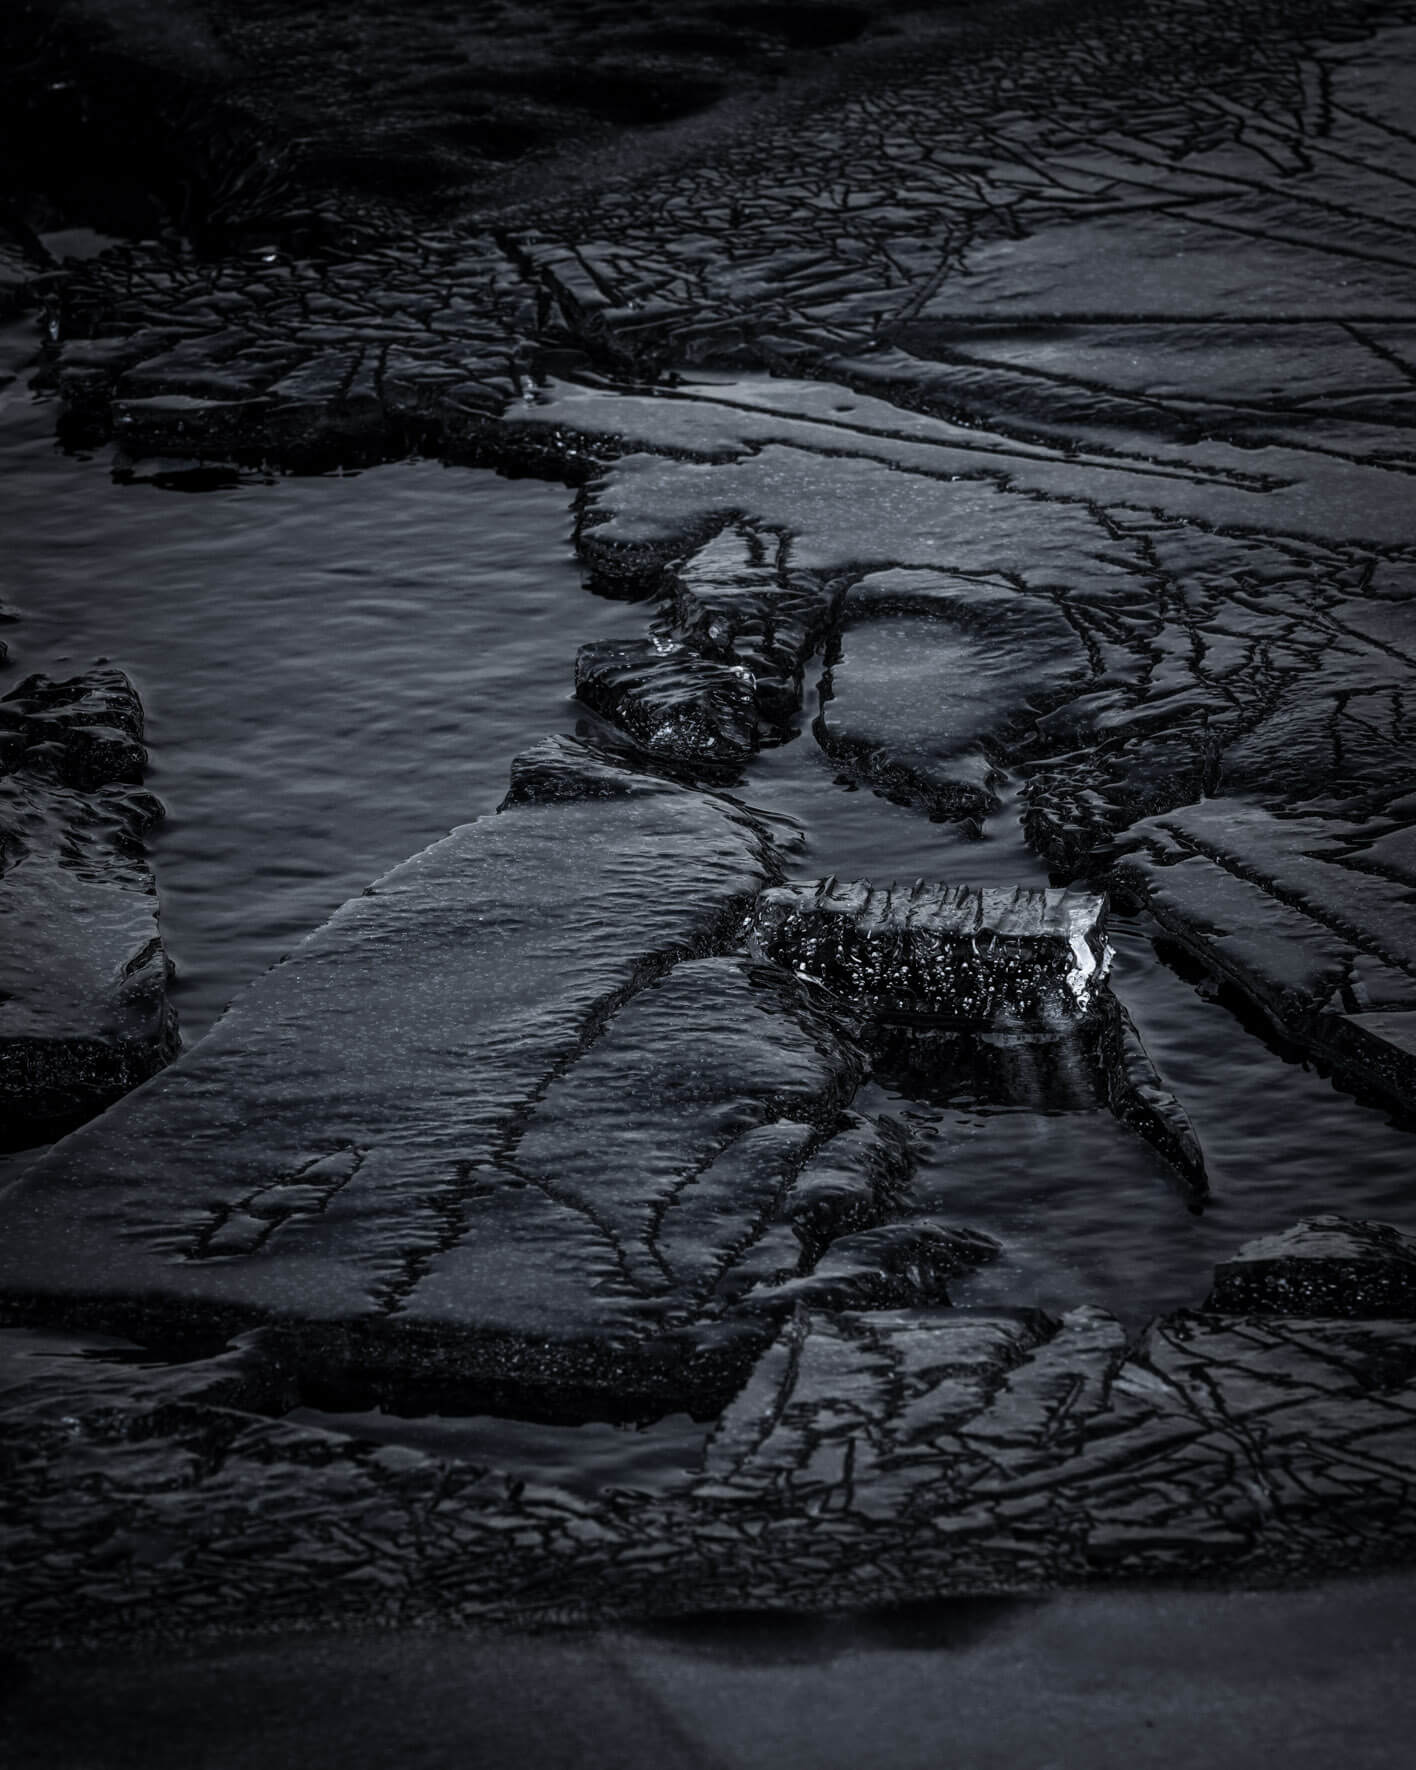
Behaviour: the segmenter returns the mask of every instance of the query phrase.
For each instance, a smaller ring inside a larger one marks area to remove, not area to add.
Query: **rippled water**
[[[570,496],[562,487],[416,461],[339,477],[242,481],[193,494],[152,484],[115,484],[108,462],[65,458],[51,444],[52,410],[0,375],[0,530],[5,536],[5,598],[21,611],[0,687],[35,669],[65,675],[107,656],[134,676],[149,714],[150,782],[169,810],[152,848],[166,934],[180,971],[175,994],[188,1038],[200,1034],[238,989],[377,874],[501,799],[512,755],[547,732],[574,729],[578,714],[569,692],[579,642],[642,631],[644,610],[587,595],[570,544]],[[1312,1211],[1335,1210],[1410,1223],[1408,1193],[1416,1144],[1410,1132],[1279,1053],[1159,959],[1144,926],[1119,924],[1114,979],[1162,1072],[1187,1105],[1207,1154],[1215,1197],[1202,1215],[1189,1214],[1158,1157],[1103,1112],[1042,1113],[995,1102],[933,1105],[878,1089],[876,1102],[909,1118],[921,1149],[920,1183],[950,1220],[988,1230],[1006,1243],[1004,1259],[954,1287],[958,1304],[1105,1302],[1131,1321],[1203,1298],[1213,1264],[1246,1238]],[[977,841],[834,777],[837,771],[806,736],[757,760],[743,796],[802,819],[810,842],[800,872],[1009,884],[1044,882],[1008,804]],[[562,1480],[676,1481],[705,1430],[681,1419],[644,1432],[366,1416],[341,1421],[364,1435],[414,1442]]]
[[[106,655],[131,674],[144,700],[151,765],[146,779],[169,813],[151,840],[165,935],[179,972],[174,997],[188,1040],[203,1033],[239,989],[374,877],[501,800],[512,755],[548,732],[574,725],[568,703],[578,642],[642,628],[642,612],[582,594],[570,538],[569,495],[563,487],[415,461],[344,476],[247,481],[198,494],[114,482],[106,464],[63,457],[52,445],[53,407],[33,404],[17,383],[0,418],[0,532],[6,536],[5,595],[24,618],[4,631],[13,661],[0,682],[11,686],[31,670],[68,676]]]

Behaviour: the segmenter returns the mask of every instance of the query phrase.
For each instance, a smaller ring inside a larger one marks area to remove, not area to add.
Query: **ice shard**
[[[822,706],[813,728],[817,740],[834,761],[891,794],[919,801],[941,820],[983,819],[998,808],[999,765],[1035,746],[1039,716],[1078,690],[1088,673],[1085,648],[1058,606],[1042,597],[1024,595],[1011,587],[930,571],[891,570],[870,575],[849,589],[844,608],[845,624],[822,686]]]
[[[1115,1116],[1160,1151],[1181,1179],[1194,1209],[1209,1190],[1202,1147],[1184,1106],[1158,1073],[1125,1006],[1113,995],[1097,1018],[1092,1050],[1107,1100]]]
[[[594,641],[581,647],[576,661],[575,690],[581,701],[620,727],[641,751],[659,759],[688,764],[739,764],[757,748],[757,720],[752,678],[746,668],[707,658],[671,638],[651,638],[635,641]]]
[[[792,883],[763,892],[753,907],[749,935],[751,950],[887,1017],[919,1018],[979,1029],[1055,1029],[1080,1022],[1092,1011],[1105,984],[1110,962],[1104,896],[1053,889],[845,883],[832,878],[816,883]]]

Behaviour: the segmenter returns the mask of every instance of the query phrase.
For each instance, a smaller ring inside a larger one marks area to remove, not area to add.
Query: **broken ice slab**
[[[1140,899],[1156,920],[1209,970],[1240,989],[1284,1034],[1328,1059],[1354,1083],[1372,1089],[1408,1111],[1416,1104],[1416,1038],[1416,923],[1406,825],[1377,836],[1368,828],[1324,817],[1281,817],[1244,799],[1220,797],[1181,807],[1134,826],[1135,851],[1120,858],[1112,875],[1118,887]]]
[[[21,772],[0,780],[0,1095],[0,1148],[44,1141],[103,1108],[170,1060],[177,1048],[176,1015],[167,1000],[168,968],[159,933],[157,900],[151,874],[142,857],[141,835],[154,819],[146,797],[119,789],[88,795],[37,781]]]
[[[1333,1215],[1305,1218],[1289,1230],[1246,1243],[1232,1259],[1217,1266],[1206,1308],[1217,1313],[1240,1315],[1269,1314],[1293,1317],[1378,1319],[1416,1317],[1416,1240],[1391,1225]]]
[[[841,1488],[832,1505],[904,1521],[922,1500],[961,1525],[974,1505],[986,1510],[1000,1487],[1025,1486],[1042,1470],[1077,1459],[1088,1430],[1107,1406],[1111,1383],[1126,1354],[1125,1334],[1114,1319],[1098,1309],[1076,1309],[1059,1323],[1035,1309],[986,1311],[892,1310],[839,1313],[804,1306],[785,1325],[719,1423],[705,1456],[705,1475],[742,1495],[783,1483],[797,1496]],[[1033,1504],[1042,1510],[1050,1483],[1044,1483]]]
[[[746,760],[763,742],[780,739],[800,704],[802,665],[820,638],[833,605],[833,593],[810,574],[796,574],[790,585],[779,581],[775,560],[777,540],[729,527],[662,575],[663,611],[645,639],[625,642],[601,641],[582,646],[575,665],[578,698],[619,727],[648,755],[682,764],[735,764]],[[773,563],[766,560],[770,540]]]
[[[663,760],[688,764],[739,764],[757,749],[757,711],[752,677],[747,669],[706,657],[671,638],[634,641],[593,641],[581,647],[576,660],[575,689],[579,700],[617,725],[646,754]]]
[[[1095,1020],[1093,1036],[1094,1056],[1112,1112],[1160,1152],[1182,1180],[1195,1210],[1209,1188],[1202,1147],[1184,1106],[1158,1073],[1124,1004],[1112,994]]]
[[[150,1310],[288,1315],[313,1321],[409,1313],[413,1280],[444,1246],[468,1204],[462,1165],[491,1158],[515,1115],[575,1053],[598,1015],[672,958],[708,950],[772,873],[763,831],[734,805],[623,769],[621,796],[605,798],[607,765],[584,757],[590,798],[574,799],[578,746],[543,744],[503,814],[466,826],[370,887],[250,989],[207,1038],[147,1089],[46,1157],[4,1201],[0,1287],[61,1315],[90,1301],[145,1297]],[[255,1250],[213,1258],[213,1241],[242,1216],[266,1225]],[[292,1208],[266,1211],[270,1187],[309,1195]]]
[[[0,1297],[12,1318],[109,1324],[181,1342],[264,1322],[284,1338],[291,1371],[406,1396],[423,1385],[510,1407],[553,1407],[603,1416],[719,1405],[789,1299],[758,1295],[736,1320],[726,1319],[744,1294],[808,1272],[835,1233],[820,1211],[810,1249],[794,1232],[789,1203],[794,1176],[838,1129],[865,1064],[843,1031],[782,971],[723,954],[777,862],[764,828],[742,808],[551,740],[517,765],[504,811],[463,828],[375,883],[248,990],[210,1034],[165,1073],[32,1166],[0,1202]],[[876,1192],[871,1139],[835,1152],[864,1201]],[[867,1209],[839,1217],[851,1231],[880,1220]],[[898,1295],[910,1262],[889,1249]]]
[[[832,878],[816,883],[792,883],[764,891],[754,904],[748,932],[752,951],[880,1014],[985,1029],[1054,1029],[1081,1021],[1092,1011],[1105,984],[1112,954],[1106,938],[1106,898],[1086,893],[1055,889],[844,883]]]
[[[144,855],[144,834],[162,813],[157,800],[128,783],[140,779],[143,763],[141,703],[129,680],[116,670],[99,669],[61,683],[34,675],[0,702],[0,1147],[18,1147],[52,1138],[95,1113],[154,1073],[177,1049],[176,1017],[167,999],[168,964],[159,933],[155,885]]]
[[[787,723],[800,705],[803,664],[824,634],[836,600],[835,591],[816,574],[778,570],[779,538],[740,526],[729,526],[666,573],[674,630],[697,651],[749,672],[759,718],[767,726]]]

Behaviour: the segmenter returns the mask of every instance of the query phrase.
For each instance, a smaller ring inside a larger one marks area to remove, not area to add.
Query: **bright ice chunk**
[[[1106,899],[1102,896],[1060,889],[967,887],[917,883],[910,887],[830,880],[796,883],[762,892],[751,915],[750,942],[754,956],[784,965],[846,997],[865,1000],[878,1012],[983,1027],[1055,1026],[1087,1016],[1105,983],[1112,953],[1105,937]]]

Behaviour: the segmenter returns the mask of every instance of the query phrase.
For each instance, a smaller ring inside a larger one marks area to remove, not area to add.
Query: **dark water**
[[[546,733],[574,729],[573,658],[581,641],[642,630],[644,610],[587,595],[571,549],[569,495],[562,487],[416,461],[335,477],[246,481],[196,493],[113,481],[110,462],[66,458],[52,446],[52,408],[33,402],[0,354],[0,531],[4,538],[4,598],[19,608],[4,685],[35,669],[60,676],[107,656],[135,677],[149,714],[150,781],[170,813],[152,846],[165,930],[180,971],[175,996],[188,1038],[203,1032],[235,992],[368,881],[460,822],[490,812],[504,792],[510,757]],[[949,1220],[987,1230],[1005,1243],[1004,1258],[954,1287],[958,1304],[1103,1302],[1131,1322],[1203,1298],[1213,1264],[1245,1239],[1314,1211],[1336,1210],[1416,1226],[1410,1207],[1413,1135],[1269,1046],[1160,960],[1143,926],[1118,924],[1114,980],[1161,1071],[1186,1104],[1207,1153],[1214,1197],[1202,1216],[1188,1213],[1161,1160],[1104,1112],[1042,1112],[1000,1102],[933,1104],[878,1088],[875,1101],[909,1120],[920,1152],[919,1185]],[[755,762],[743,796],[803,821],[809,844],[800,873],[1041,884],[1009,803],[977,842],[865,790],[847,790],[807,735]],[[706,1428],[678,1419],[650,1430],[330,1415],[356,1433],[448,1451],[574,1485],[673,1483],[694,1460]],[[13,371],[30,340],[19,328],[0,340]]]
[[[461,823],[493,810],[505,791],[509,758],[550,731],[568,728],[575,647],[583,640],[641,629],[642,612],[581,594],[564,488],[417,461],[345,476],[246,482],[198,494],[114,482],[107,463],[69,459],[52,446],[53,407],[32,402],[19,381],[0,410],[0,532],[5,538],[4,594],[24,618],[4,631],[13,661],[0,682],[11,686],[32,670],[68,676],[106,655],[132,675],[146,706],[150,785],[169,813],[151,841],[166,940],[179,970],[174,997],[188,1040],[205,1031],[239,989],[368,882]]]

